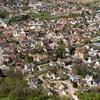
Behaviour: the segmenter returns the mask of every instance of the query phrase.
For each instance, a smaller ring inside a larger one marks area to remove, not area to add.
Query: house
[[[54,88],[55,86],[55,91],[60,95],[66,95],[67,93],[67,92],[64,85],[59,81],[58,82],[57,81],[55,85]]]
[[[7,31],[3,31],[3,33],[4,37],[8,38],[12,36],[12,32],[9,30],[5,30]]]
[[[1,68],[0,70],[0,77],[4,76],[3,75],[3,72]]]
[[[5,65],[0,65],[0,69],[3,70],[9,70],[9,67]]]
[[[95,48],[100,50],[100,43],[98,41],[97,43],[93,43],[92,46]]]
[[[56,67],[56,63],[51,61],[49,63],[50,68],[51,67]]]
[[[73,82],[74,82],[78,83],[80,78],[78,75],[68,75],[70,76],[69,79]]]
[[[93,76],[89,75],[86,75],[85,80],[88,86],[96,86],[96,84],[93,79]]]
[[[4,52],[2,48],[0,46],[0,65],[2,65],[4,60],[4,53],[3,55]]]
[[[85,48],[76,48],[75,52],[75,56],[74,54],[75,58],[78,58],[82,60],[83,59],[84,59],[85,52]]]
[[[26,76],[28,77],[26,79],[28,84],[31,89],[37,89],[37,83],[38,79],[37,78],[36,79],[34,75],[30,74]]]
[[[97,51],[97,56],[100,57],[100,51]]]
[[[13,31],[13,37],[18,40],[22,40],[26,38],[26,32],[25,34],[23,27],[22,29],[18,31],[14,30]]]
[[[3,65],[1,66],[0,67],[0,77],[4,77],[7,76],[7,72],[9,69],[7,66]]]
[[[34,64],[30,63],[25,63],[23,70],[22,68],[22,73],[25,74],[32,73],[34,70]]]
[[[7,28],[7,24],[1,19],[0,20],[0,27],[4,28],[5,30]]]
[[[46,77],[47,75],[47,79],[48,78],[51,80],[55,80],[56,78],[55,74],[54,74],[49,71],[48,70]]]
[[[21,72],[22,70],[22,63],[18,62],[17,62],[15,66],[15,72]]]
[[[47,89],[50,89],[51,88],[50,84],[48,80],[43,80],[43,87]]]
[[[89,56],[94,57],[97,55],[97,51],[95,50],[93,49],[95,48],[90,48],[89,53],[88,51]]]
[[[100,68],[100,62],[98,61],[96,61],[93,67],[94,68]]]
[[[36,54],[34,55],[33,56],[33,61],[40,62],[47,62],[48,60],[48,55],[44,54],[42,55]]]

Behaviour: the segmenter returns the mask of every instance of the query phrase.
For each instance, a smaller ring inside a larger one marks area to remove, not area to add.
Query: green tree
[[[57,58],[65,58],[66,50],[65,52],[65,47],[63,45],[59,45],[56,49],[56,54]]]

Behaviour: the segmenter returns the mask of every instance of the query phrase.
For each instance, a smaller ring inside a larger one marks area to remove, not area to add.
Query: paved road
[[[79,100],[77,96],[78,95],[75,95],[76,90],[77,89],[73,88],[72,84],[68,81],[66,83],[68,87],[68,92],[72,97],[74,100]]]

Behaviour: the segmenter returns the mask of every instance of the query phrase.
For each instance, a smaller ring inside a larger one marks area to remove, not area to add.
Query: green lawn
[[[89,93],[85,93],[81,94],[81,93],[78,94],[79,100],[100,100],[100,94],[98,93],[91,92]]]
[[[48,67],[48,63],[46,63],[38,66],[42,67],[40,68],[44,67]]]
[[[0,100],[9,100],[8,97],[0,97]]]

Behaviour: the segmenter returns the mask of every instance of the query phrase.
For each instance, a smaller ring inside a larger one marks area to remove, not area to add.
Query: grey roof
[[[98,43],[100,42],[96,43],[91,44],[98,47],[100,47],[100,43]]]

